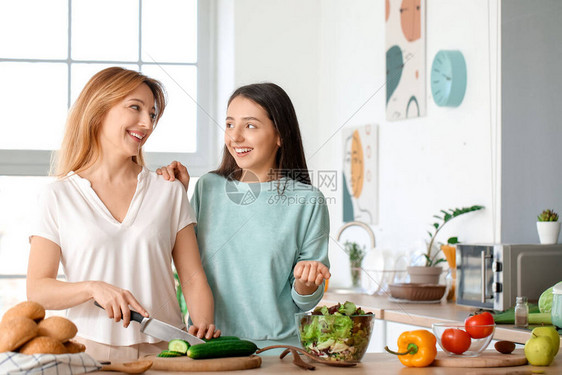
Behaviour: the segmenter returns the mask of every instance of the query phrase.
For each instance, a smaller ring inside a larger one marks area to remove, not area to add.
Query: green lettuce
[[[344,360],[353,361],[359,359],[367,349],[371,332],[372,324],[372,317],[365,317],[357,315],[365,315],[365,311],[359,308],[353,303],[348,301],[343,304],[338,304],[331,307],[321,306],[316,307],[311,315],[307,315],[301,318],[299,331],[301,344],[308,352],[323,358],[327,358],[333,360]]]
[[[553,296],[553,290],[554,286],[552,286],[544,291],[541,295],[538,302],[538,305],[541,313],[551,313],[552,308]]]
[[[357,309],[355,304],[351,302],[347,301],[344,304],[339,307],[338,312],[339,312],[344,315],[353,315]]]

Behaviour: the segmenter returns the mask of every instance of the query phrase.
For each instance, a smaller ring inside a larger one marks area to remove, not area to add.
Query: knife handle
[[[139,313],[134,310],[130,310],[131,318],[131,320],[140,323],[143,321],[144,317]],[[105,309],[96,301],[94,301],[94,305],[102,309]]]

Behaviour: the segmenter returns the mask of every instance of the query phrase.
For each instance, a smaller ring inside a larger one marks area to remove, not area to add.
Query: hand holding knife
[[[203,340],[182,330],[162,321],[152,318],[143,316],[139,313],[133,310],[130,310],[131,316],[131,320],[140,323],[140,331],[145,334],[165,341],[170,341],[173,339],[182,339],[186,341],[191,345],[206,343]],[[96,301],[93,303],[98,307],[103,309],[103,307]]]

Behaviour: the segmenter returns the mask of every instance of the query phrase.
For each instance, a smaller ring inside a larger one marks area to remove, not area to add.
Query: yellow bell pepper
[[[437,354],[436,339],[432,333],[426,330],[405,331],[400,335],[397,342],[398,346],[398,352],[391,351],[386,345],[385,350],[390,353],[397,355],[402,364],[408,367],[425,367],[430,365],[434,360]]]

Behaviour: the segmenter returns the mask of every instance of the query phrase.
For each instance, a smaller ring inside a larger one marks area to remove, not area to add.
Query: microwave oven
[[[456,282],[457,304],[503,311],[515,305],[516,296],[526,296],[530,302],[536,302],[543,291],[562,280],[562,244],[550,245],[528,244],[492,244],[486,245],[472,244],[457,244],[457,275]]]

